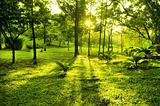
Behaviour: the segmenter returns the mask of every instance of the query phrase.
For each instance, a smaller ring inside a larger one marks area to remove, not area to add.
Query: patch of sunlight
[[[113,75],[113,77],[120,78],[124,78],[127,79],[125,78],[129,79],[129,76],[125,75],[121,73],[117,73]]]
[[[4,86],[11,89],[9,90],[15,90],[23,85],[25,85],[27,82],[27,80],[19,80],[15,81],[12,81],[9,83]]]
[[[119,86],[115,84],[108,81],[105,81],[100,83],[99,92],[100,97],[107,99],[109,99],[111,103],[109,104],[116,105],[121,105],[125,103],[127,104],[125,105],[130,105],[130,101],[132,97],[133,98],[136,94],[133,90],[129,91],[126,91],[117,87]],[[132,103],[131,105],[133,105]]]
[[[15,78],[19,78],[17,79],[22,78],[31,78],[35,77],[49,75],[51,74],[55,71],[52,71],[52,73],[50,71],[55,68],[56,64],[52,63],[48,64],[36,67],[37,68],[28,68],[30,67],[14,70],[12,71],[5,77],[9,79]]]
[[[67,73],[67,77],[73,78],[77,78],[79,76],[79,72],[78,74],[79,70],[75,70],[77,69],[73,70],[72,70]]]
[[[6,79],[8,83],[4,86],[8,89],[16,89],[20,87],[21,86],[26,84],[28,80],[35,77],[46,76],[50,75],[54,73],[54,71],[51,71],[55,68],[56,64],[55,63],[52,63],[48,64],[36,67],[37,68],[23,68],[15,70],[10,71],[7,76],[4,77],[5,81]]]
[[[73,75],[72,73],[76,74],[77,76],[77,77],[81,74],[78,75],[78,74],[80,72],[76,71],[77,73],[73,72],[75,71],[70,71],[69,74],[68,73],[65,79],[65,83],[66,82],[63,86],[63,89],[59,92],[61,92],[61,95],[56,99],[59,101],[55,101],[61,103],[63,102],[63,104],[69,104],[75,106],[80,106],[78,105],[82,102],[81,97],[81,84],[79,80],[78,78],[77,80],[77,78],[72,76]]]

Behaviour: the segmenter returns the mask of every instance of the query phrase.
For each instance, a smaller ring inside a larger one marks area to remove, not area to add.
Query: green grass
[[[160,69],[158,68],[146,70],[139,69],[135,70],[128,70],[120,65],[106,64],[106,60],[100,60],[97,58],[88,58],[87,56],[81,55],[76,58],[73,58],[73,52],[68,52],[66,48],[50,48],[45,52],[41,52],[37,49],[38,65],[32,65],[32,52],[18,51],[16,53],[16,64],[11,64],[11,51],[0,51],[0,101],[0,106],[108,106],[160,106]],[[54,61],[60,61],[60,62],[69,64],[69,68],[64,78],[58,77],[59,75],[65,73],[60,68]],[[124,61],[124,57],[120,56],[115,58],[113,61],[117,61],[119,60]],[[160,65],[160,61],[156,61],[155,65]]]

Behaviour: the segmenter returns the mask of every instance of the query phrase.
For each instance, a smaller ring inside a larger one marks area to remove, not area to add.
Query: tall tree
[[[100,55],[101,49],[101,44],[102,32],[102,0],[101,1],[100,5],[101,3],[100,10],[100,28],[99,32],[100,30],[99,41],[99,48],[98,55]]]
[[[89,18],[89,22],[88,35],[88,56],[90,56],[90,50],[91,46],[90,48],[91,42],[90,35],[91,37],[90,33],[91,35],[91,21],[90,23],[92,16],[92,12],[91,14],[92,6],[92,0],[90,0],[90,8],[89,13],[90,11]]]
[[[0,51],[2,48],[2,36],[0,32]]]
[[[42,22],[43,28],[43,35],[44,47],[44,51],[46,51],[46,46],[47,46],[46,42],[47,36],[47,29],[46,31],[47,26],[51,24],[49,21],[51,18],[51,12],[48,8],[47,5],[50,3],[47,1],[40,1],[42,2],[38,2],[38,4],[40,8],[38,12],[38,18],[40,22],[41,24]]]
[[[78,53],[79,55],[78,50],[78,27],[79,19],[78,14],[79,16],[78,11],[79,13],[78,8],[79,10],[78,5],[78,0],[75,0],[76,2],[75,15],[75,48],[74,57],[77,57]]]
[[[78,39],[79,35],[81,32],[79,31],[80,25],[80,21],[83,16],[84,12],[85,11],[81,11],[84,10],[85,6],[84,7],[85,3],[85,0],[57,0],[60,8],[61,8],[65,15],[66,14],[68,17],[69,15],[72,19],[73,21],[74,19],[74,27],[75,25],[74,30],[74,34],[75,32],[74,37],[74,45],[75,49],[74,52],[74,56],[77,57],[78,53],[79,55],[78,48]]]
[[[34,4],[33,0],[32,0],[31,5],[31,26],[33,39],[33,54],[34,52],[33,59],[33,64],[37,64],[37,60],[36,49],[36,38],[34,30],[34,22],[35,24],[34,19],[34,14],[33,10]]]

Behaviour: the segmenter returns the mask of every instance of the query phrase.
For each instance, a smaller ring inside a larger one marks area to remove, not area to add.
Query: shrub
[[[128,60],[134,64],[134,68],[137,68],[138,66],[138,62],[139,64],[140,60],[144,58],[145,54],[144,52],[139,52],[141,53],[136,52],[138,53],[134,53],[132,57],[128,59]]]
[[[64,64],[58,61],[56,61],[56,63],[64,72],[68,72],[67,71],[69,68],[70,67],[66,64]]]
[[[33,49],[33,43],[31,41],[26,43],[26,48],[29,49]]]
[[[37,41],[36,44],[36,48],[43,48],[44,46],[43,42],[39,40],[35,40]],[[32,41],[27,41],[26,44],[26,48],[31,49],[33,49],[33,45]]]
[[[13,39],[9,38],[11,41],[12,43],[13,41],[15,50],[21,50],[23,46],[23,39],[20,38],[12,40]],[[10,46],[9,40],[5,40],[5,44],[6,48],[10,48],[11,50],[11,44]]]
[[[100,60],[105,59],[109,62],[111,59],[112,61],[113,53],[114,52],[105,52],[104,54],[102,53],[99,54],[99,59],[102,59]]]

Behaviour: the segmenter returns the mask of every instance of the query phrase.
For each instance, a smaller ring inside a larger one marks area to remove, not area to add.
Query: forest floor
[[[123,64],[106,64],[106,60],[100,60],[97,58],[89,58],[84,55],[80,55],[76,58],[73,58],[73,53],[65,51],[64,48],[57,48],[53,49],[49,48],[46,52],[42,52],[38,51],[38,65],[32,65],[32,52],[20,51],[16,51],[16,63],[12,65],[10,62],[11,60],[11,51],[5,51],[7,50],[0,51],[0,106],[105,106],[109,105],[118,106],[160,106],[160,68],[144,70],[140,69],[128,70],[121,65]],[[69,65],[69,68],[67,72],[65,77],[59,76],[64,73],[62,69],[54,62],[58,61]],[[126,59],[118,57],[113,60]]]

